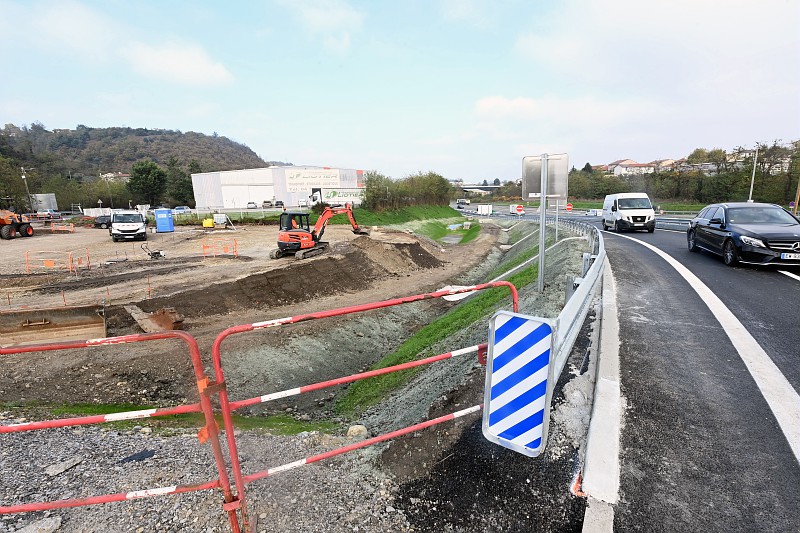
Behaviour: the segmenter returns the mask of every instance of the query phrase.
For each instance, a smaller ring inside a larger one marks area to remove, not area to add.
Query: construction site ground
[[[478,238],[465,245],[436,242],[401,229],[373,228],[370,237],[354,235],[348,226],[329,225],[324,236],[332,245],[324,255],[299,261],[292,258],[268,259],[279,233],[276,226],[255,225],[213,230],[180,226],[172,233],[150,233],[146,242],[112,242],[106,230],[80,227],[72,233],[55,234],[39,230],[36,236],[3,241],[0,308],[6,312],[29,308],[105,304],[108,337],[142,332],[124,305],[134,305],[149,313],[170,306],[183,317],[183,329],[198,340],[207,374],[213,377],[210,354],[215,336],[228,327],[434,291],[446,285],[473,283],[496,265],[507,236],[497,225],[485,224]],[[221,345],[230,398],[243,399],[363,371],[399,345],[404,339],[457,303],[434,300],[334,318],[328,318],[231,336]],[[23,406],[93,403],[167,406],[197,402],[196,384],[185,345],[172,339],[149,342],[4,356],[0,376],[0,419],[11,421],[30,416]],[[474,517],[464,517],[458,503],[436,503],[442,484],[433,482],[437,470],[460,457],[454,444],[466,440],[485,450],[494,461],[509,454],[480,439],[479,414],[446,429],[413,435],[417,445],[404,441],[380,452],[384,475],[396,484],[388,497],[378,485],[380,503],[393,510],[371,515],[360,531],[378,531],[386,527],[412,530],[515,531],[533,515],[551,530],[571,530],[583,504],[570,501],[553,522],[538,510],[517,518],[508,507],[487,518],[478,516],[480,504],[464,492]],[[332,421],[343,424],[331,437],[303,437],[306,447],[319,447],[340,439],[350,423],[360,422],[374,435],[481,402],[483,373],[473,358],[437,375],[434,388],[421,376],[393,407],[367,410],[358,421],[340,419],[332,407],[342,388],[295,397],[248,410],[248,414],[287,414],[300,421]],[[263,505],[260,509],[285,530],[302,530],[268,494],[253,497]],[[66,514],[67,531],[90,531],[106,519],[94,517],[85,525],[79,508]],[[69,252],[83,264],[73,272],[44,267],[41,257],[65,257]],[[226,519],[212,507],[202,515],[213,521],[208,530],[225,530]],[[463,346],[485,342],[486,329],[462,332]],[[556,258],[557,268],[573,269],[580,255],[570,252]],[[558,453],[550,459],[569,469],[575,457]],[[358,530],[358,520],[328,530]],[[563,301],[563,293],[550,296],[554,308]],[[286,506],[297,506],[287,487]],[[461,470],[474,461],[462,456]],[[154,258],[146,250],[163,252],[164,257]],[[264,455],[257,444],[250,456]],[[441,346],[442,353],[462,346]],[[458,492],[469,487],[455,483]],[[392,505],[402,510],[398,518]],[[0,522],[0,531],[11,522]]]

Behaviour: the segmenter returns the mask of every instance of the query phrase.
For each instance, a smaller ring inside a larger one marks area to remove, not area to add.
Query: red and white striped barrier
[[[467,287],[460,287],[412,296],[232,327],[219,334],[213,343],[212,352],[216,381],[205,375],[198,345],[193,336],[178,330],[68,342],[0,348],[0,355],[5,355],[103,346],[164,339],[180,339],[188,345],[200,397],[199,403],[168,408],[157,408],[102,415],[12,424],[0,427],[0,434],[137,419],[195,412],[204,413],[206,425],[197,433],[200,440],[211,444],[219,478],[200,484],[171,486],[81,498],[5,506],[0,506],[0,514],[38,511],[122,501],[202,490],[221,489],[224,497],[223,511],[227,512],[233,533],[252,532],[247,513],[244,488],[247,483],[385,441],[477,412],[483,407],[478,405],[319,454],[247,475],[242,474],[231,411],[245,407],[433,363],[454,357],[476,353],[479,361],[485,365],[487,345],[481,344],[394,366],[351,375],[234,402],[229,401],[221,359],[221,342],[230,335],[312,320],[337,316],[487,289],[506,287],[511,293],[514,311],[518,311],[518,295],[515,287],[505,280]],[[229,449],[230,464],[236,487],[236,495],[232,490],[210,399],[214,394],[218,394]]]
[[[108,422],[192,412],[203,412],[206,424],[197,435],[202,442],[210,441],[219,478],[199,485],[184,485],[89,497],[0,507],[0,514],[45,510],[113,502],[185,492],[218,488],[222,489],[224,500],[223,508],[228,514],[232,529],[236,533],[241,532],[236,512],[239,503],[233,495],[218,435],[218,430],[208,392],[209,379],[204,373],[199,347],[194,337],[183,331],[173,330],[160,332],[67,342],[7,347],[0,347],[0,355],[4,355],[84,348],[95,346],[112,345],[166,339],[177,339],[187,343],[200,395],[200,403],[170,408],[142,410],[77,418],[15,424],[0,427],[0,433],[7,433]]]
[[[212,352],[216,381],[214,385],[219,391],[220,408],[222,412],[232,469],[243,522],[246,531],[249,525],[246,507],[245,486],[256,475],[256,480],[269,475],[269,470],[246,477],[242,473],[238,449],[234,433],[232,410],[238,408],[309,391],[398,371],[452,357],[456,353],[481,352],[481,346],[475,346],[462,350],[373,371],[359,375],[354,375],[280,392],[276,396],[266,395],[242,401],[230,402],[225,382],[221,354],[221,344],[228,336],[241,333],[319,319],[345,315],[459,294],[494,288],[507,288],[511,293],[514,312],[518,311],[518,294],[514,285],[506,281],[497,281],[489,283],[465,287],[453,287],[435,292],[353,306],[231,327],[220,333],[213,343]],[[378,436],[363,442],[289,464],[277,468],[281,471],[317,461],[392,438],[415,430],[416,425],[387,434]],[[424,422],[418,429],[451,420],[455,417],[455,414]]]

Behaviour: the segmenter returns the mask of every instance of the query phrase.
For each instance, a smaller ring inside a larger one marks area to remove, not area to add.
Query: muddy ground
[[[331,245],[329,253],[300,261],[288,257],[270,261],[268,254],[277,239],[277,228],[268,226],[239,227],[236,231],[206,231],[182,228],[171,234],[150,234],[146,248],[164,251],[166,258],[150,259],[139,243],[112,243],[105,230],[78,227],[73,234],[55,235],[41,232],[32,238],[2,242],[8,259],[2,265],[0,299],[1,310],[105,303],[109,337],[143,332],[123,306],[132,303],[147,312],[170,306],[184,317],[183,329],[198,339],[206,368],[210,368],[210,348],[215,336],[228,327],[427,292],[458,281],[461,276],[483,260],[500,235],[498,228],[487,228],[467,247],[434,243],[401,231],[376,228],[370,237],[354,235],[346,226],[330,225],[325,234]],[[0,378],[0,401],[27,401],[171,404],[195,400],[194,380],[186,350],[178,341],[168,340],[9,357]],[[224,343],[224,355],[230,362],[229,380],[235,383],[237,373],[246,374],[243,395],[263,394],[275,386],[288,387],[361,370],[379,358],[388,347],[385,339],[402,337],[422,324],[415,316],[430,305],[415,305],[415,310],[392,310],[325,320],[231,337]],[[91,268],[80,268],[75,274],[58,270],[32,267],[32,273],[24,273],[26,260],[44,249],[49,257],[62,257],[68,252],[87,258]],[[203,258],[203,245],[210,246],[214,242],[238,253]],[[263,379],[256,368],[266,364],[275,383]],[[296,365],[300,351],[310,353],[311,364]],[[339,346],[349,355],[336,357],[330,345]],[[438,301],[439,308],[453,305]],[[276,364],[286,372],[274,372]]]
[[[195,228],[148,236],[147,248],[164,251],[166,258],[151,259],[138,243],[112,243],[105,230],[81,228],[67,235],[40,234],[32,238],[2,242],[6,256],[1,272],[0,307],[5,311],[31,307],[105,303],[109,337],[143,331],[122,306],[134,303],[146,312],[173,306],[184,318],[183,328],[198,340],[207,374],[214,377],[210,355],[214,339],[225,328],[434,291],[444,286],[479,282],[507,254],[509,235],[531,232],[532,225],[507,232],[499,226],[485,223],[478,238],[465,245],[431,241],[398,228],[374,228],[370,237],[353,235],[346,226],[329,226],[326,232],[332,250],[321,256],[296,262],[293,258],[268,259],[278,234],[276,227],[256,226],[210,232]],[[584,502],[564,491],[578,455],[572,443],[559,442],[547,458],[535,464],[482,439],[479,414],[395,441],[383,452],[380,463],[403,485],[396,500],[417,530],[494,531],[570,531],[579,526]],[[223,366],[231,400],[244,399],[362,371],[398,346],[408,336],[456,304],[439,299],[333,318],[327,318],[233,335],[222,343]],[[197,401],[195,381],[185,347],[175,339],[154,342],[5,356],[0,374],[0,403],[125,403],[166,406]],[[472,357],[444,362],[437,371],[423,372],[383,405],[370,409],[358,420],[374,435],[481,402],[484,372]],[[578,240],[553,252],[546,295],[537,295],[532,287],[521,293],[521,312],[554,317],[563,302],[564,275],[577,271],[585,245]],[[250,412],[289,413],[300,419],[338,420],[331,407],[340,387],[254,408]],[[25,252],[43,251],[87,257],[92,266],[75,272],[25,272]],[[486,324],[478,324],[433,349],[430,355],[486,341]],[[203,258],[203,245],[211,246],[212,240],[232,253]],[[550,487],[530,487],[531,478],[546,479]],[[541,508],[542,503],[557,507],[554,514]],[[513,486],[513,490],[499,490],[495,483]],[[530,528],[532,519],[542,527]]]

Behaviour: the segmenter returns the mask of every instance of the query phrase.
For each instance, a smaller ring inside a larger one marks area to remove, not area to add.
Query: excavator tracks
[[[321,242],[312,248],[301,250],[295,253],[295,259],[299,260],[309,258],[314,256],[319,255],[326,251],[329,246],[328,242]]]

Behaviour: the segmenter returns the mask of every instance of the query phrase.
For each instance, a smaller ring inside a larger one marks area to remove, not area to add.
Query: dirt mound
[[[350,245],[363,251],[370,260],[379,265],[387,272],[393,274],[400,274],[412,270],[428,269],[441,267],[443,263],[424,248],[420,242],[411,240],[390,242],[361,237],[349,242]]]
[[[282,259],[286,264],[285,268],[274,269],[243,277],[233,281],[220,283],[175,294],[141,301],[136,304],[149,313],[165,306],[175,307],[184,317],[195,317],[222,314],[245,309],[279,307],[336,294],[354,293],[372,285],[375,280],[404,277],[410,272],[441,267],[444,263],[432,255],[419,244],[411,242],[381,242],[365,237],[360,237],[350,242],[337,244],[331,253],[309,260]]]

